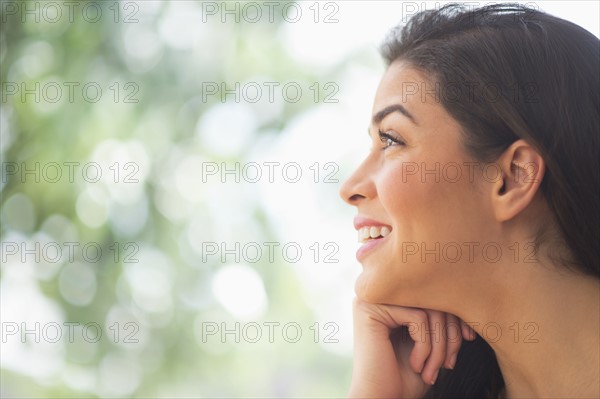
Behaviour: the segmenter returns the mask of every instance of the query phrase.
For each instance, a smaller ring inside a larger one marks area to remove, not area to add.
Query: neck
[[[459,315],[464,321],[477,320],[473,325],[474,330],[489,343],[495,352],[505,383],[505,398],[537,397],[600,397],[600,279],[574,274],[565,270],[556,271],[552,266],[540,264],[517,264],[505,265],[511,272],[511,278],[492,293],[477,292],[475,297],[481,306],[471,314]]]

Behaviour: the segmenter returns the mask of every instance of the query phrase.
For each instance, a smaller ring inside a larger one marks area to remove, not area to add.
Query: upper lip
[[[363,227],[369,227],[373,226],[382,227],[387,227],[391,230],[393,230],[391,226],[373,219],[368,218],[364,216],[359,215],[354,218],[354,226],[356,230],[360,230]]]

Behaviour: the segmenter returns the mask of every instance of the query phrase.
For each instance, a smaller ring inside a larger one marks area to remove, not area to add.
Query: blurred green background
[[[371,72],[371,90],[380,65],[372,42],[371,47],[345,43],[347,54],[325,49],[319,36],[340,30],[336,22],[325,24],[324,18],[342,19],[345,11],[336,4],[279,4],[271,10],[261,4],[262,17],[244,3],[198,2],[193,1],[93,2],[3,2],[1,39],[2,119],[2,282],[2,397],[343,397],[350,374],[350,303],[354,279],[352,211],[344,208],[336,193],[344,171],[338,168],[345,155],[335,144],[343,132],[349,137],[364,136],[364,123],[353,135],[338,121],[352,111],[344,83]],[[241,175],[202,175],[212,167],[236,169]],[[242,169],[255,161],[263,177],[254,183],[257,168]],[[266,162],[279,162],[270,181]],[[221,85],[239,92],[222,97]],[[283,175],[283,166],[293,162],[293,168]],[[298,164],[303,179],[294,181]],[[222,260],[221,245],[230,251]]]
[[[366,153],[370,145],[365,130],[369,119],[371,103],[383,67],[376,50],[386,31],[422,2],[272,2],[128,1],[1,1],[0,71],[2,98],[0,105],[1,203],[1,395],[10,397],[343,397],[349,384],[351,367],[351,305],[353,282],[360,268],[354,259],[355,235],[351,221],[354,211],[342,203],[337,194],[340,185]]]

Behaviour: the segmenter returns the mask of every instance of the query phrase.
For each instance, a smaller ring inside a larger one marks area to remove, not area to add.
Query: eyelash
[[[384,145],[383,150],[384,150],[393,146],[393,144],[389,144],[390,141],[398,145],[404,146],[405,142],[401,139],[397,138],[390,134],[382,131],[383,130],[379,130],[379,136],[380,140]]]

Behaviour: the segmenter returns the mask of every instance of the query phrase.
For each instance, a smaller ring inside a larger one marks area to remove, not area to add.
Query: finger
[[[462,331],[460,321],[457,317],[449,313],[446,313],[446,338],[447,342],[446,357],[444,364],[446,368],[453,369],[456,363],[456,361],[462,342]]]
[[[446,324],[446,318],[445,313],[439,311],[427,310],[429,324],[429,328],[427,332],[431,343],[431,352],[425,364],[425,366],[421,374],[421,377],[425,383],[432,385],[434,384],[440,369],[442,366],[446,357],[446,341],[444,332]]]
[[[359,301],[354,301],[353,313],[354,319],[354,351],[352,373],[352,391],[361,393],[368,392],[377,392],[370,397],[401,397],[398,392],[403,386],[400,382],[413,380],[423,386],[418,374],[412,372],[408,363],[413,346],[412,339],[407,336],[407,345],[402,345],[397,349],[402,350],[402,361],[397,356],[393,335],[394,329],[404,324],[398,322],[407,320],[400,309],[386,308],[386,305],[378,305],[370,304]],[[360,394],[356,397],[364,397],[369,395]]]
[[[420,374],[431,351],[429,336],[425,333],[428,328],[428,317],[425,311],[422,309],[391,305],[374,305],[365,303],[359,300],[355,300],[354,305],[354,313],[355,327],[369,325],[369,334],[371,337],[380,336],[380,339],[390,339],[390,333],[395,329],[406,326],[407,338],[414,342],[409,358],[409,365],[415,372]],[[364,327],[355,329],[355,341],[363,331]],[[359,321],[360,318],[367,319]]]
[[[475,332],[467,323],[462,320],[460,321],[461,325],[462,335],[465,340],[471,341],[475,340],[476,336]]]
[[[407,330],[410,337],[414,342],[414,346],[411,352],[409,362],[412,369],[417,373],[421,373],[425,365],[427,359],[431,352],[431,344],[429,336],[425,333],[428,328],[428,317],[425,311],[420,309],[391,306],[386,306],[385,309],[387,309],[396,326],[407,326]]]

